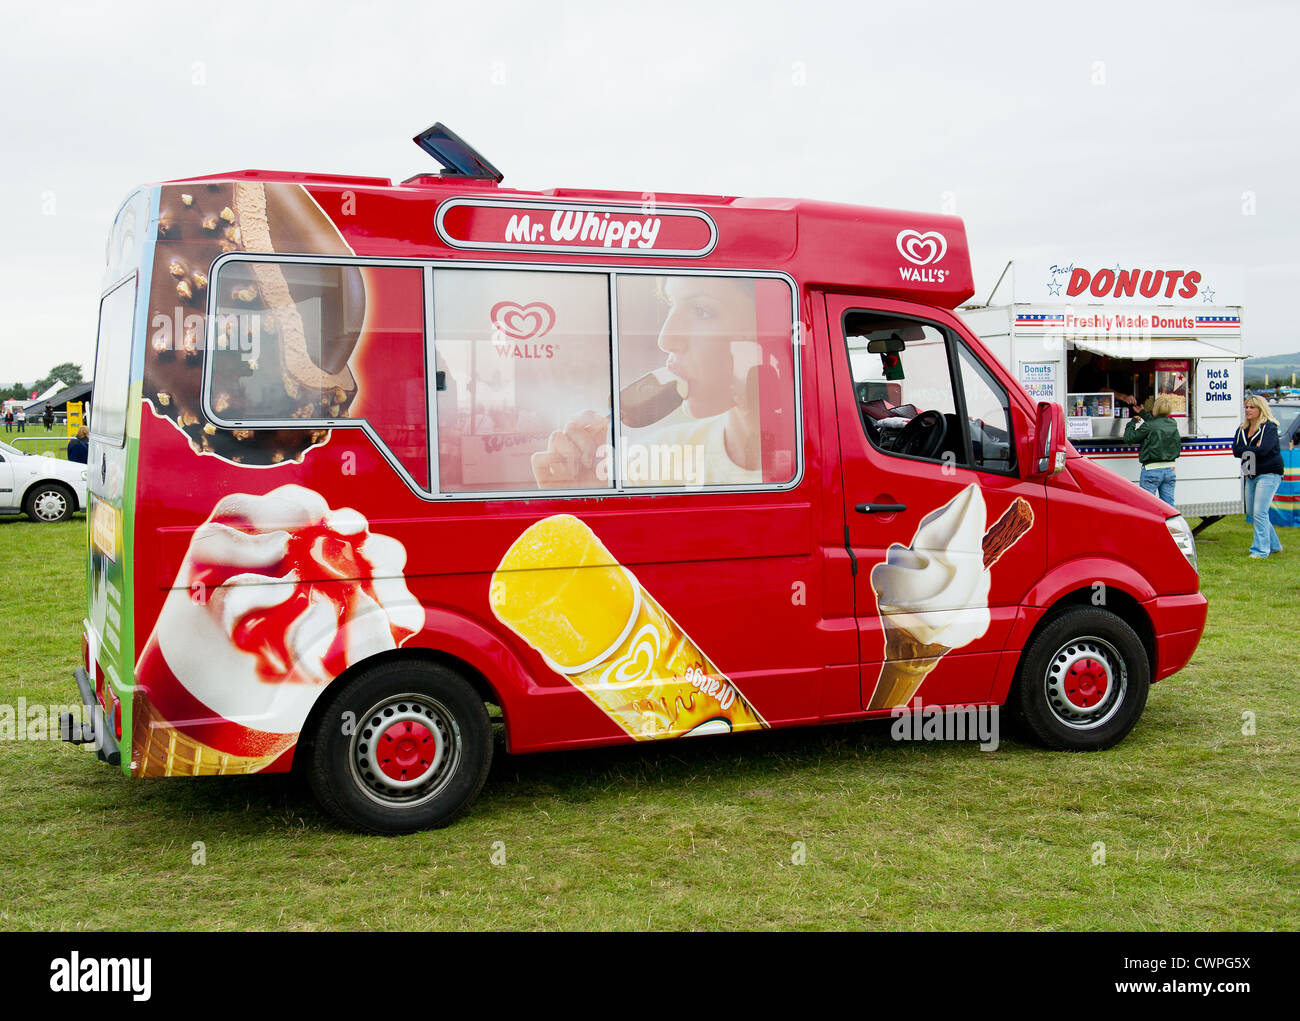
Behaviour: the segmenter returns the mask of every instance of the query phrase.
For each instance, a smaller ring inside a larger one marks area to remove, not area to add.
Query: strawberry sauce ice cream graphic
[[[233,494],[224,497],[192,538],[181,568],[138,665],[133,727],[133,774],[147,776],[247,773],[263,769],[291,747],[321,689],[345,669],[377,653],[397,648],[424,626],[424,612],[404,583],[406,552],[399,540],[369,532],[367,520],[352,508],[331,509],[319,493],[288,484],[263,495]]]

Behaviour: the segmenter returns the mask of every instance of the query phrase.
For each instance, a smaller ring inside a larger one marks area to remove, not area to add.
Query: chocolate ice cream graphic
[[[988,602],[992,564],[1028,531],[1034,520],[1031,506],[1018,497],[991,528],[985,531],[986,507],[979,487],[973,484],[922,520],[910,545],[892,544],[884,561],[873,567],[871,578],[885,635],[885,658],[868,708],[875,710],[907,705],[925,678],[949,650],[963,646],[986,634],[991,620]]]
[[[205,346],[211,341],[212,409],[224,421],[287,419],[319,420],[346,417],[358,387],[348,363],[359,338],[366,312],[365,284],[358,267],[280,262],[229,263],[210,281],[212,262],[224,254],[240,252],[346,256],[354,253],[335,225],[302,185],[239,181],[172,185],[162,188],[150,306],[150,337],[143,392],[156,411],[182,429],[197,452],[215,454],[236,463],[263,465],[294,461],[328,436],[328,430],[223,430],[208,420],[200,395]],[[215,287],[215,323],[208,323],[209,291]]]
[[[374,654],[396,648],[424,626],[424,611],[408,590],[403,575],[407,552],[397,539],[369,532],[367,519],[351,508],[331,509],[319,493],[288,484],[263,495],[233,494],[224,497],[196,532],[135,672],[139,683],[133,701],[133,773],[148,776],[254,772],[268,765],[292,745],[322,687],[345,669]]]

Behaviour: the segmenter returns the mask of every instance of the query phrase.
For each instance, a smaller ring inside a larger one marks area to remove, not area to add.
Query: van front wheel
[[[472,686],[457,672],[437,664],[398,661],[381,664],[353,678],[328,696],[306,748],[308,780],[323,808],[348,825],[367,832],[396,834],[447,826],[478,797],[490,767],[493,745],[491,725],[484,703]]]
[[[1101,750],[1120,742],[1138,721],[1145,707],[1150,681],[1150,665],[1142,641],[1128,623],[1107,610],[1091,607],[1073,607],[1052,618],[1031,642],[1023,654],[1015,695],[1015,707],[1031,733],[1044,746],[1061,750]]]

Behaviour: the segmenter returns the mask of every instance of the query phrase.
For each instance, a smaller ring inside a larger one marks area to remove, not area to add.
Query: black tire
[[[71,517],[76,508],[76,496],[66,485],[53,482],[41,482],[31,487],[24,498],[24,511],[31,520],[40,523],[53,523],[66,520]]]
[[[1111,747],[1124,738],[1142,716],[1150,684],[1150,663],[1140,637],[1126,621],[1106,609],[1090,607],[1071,607],[1052,617],[1024,650],[1012,700],[1015,717],[1038,743],[1055,750],[1099,750]]]
[[[323,808],[345,824],[365,832],[399,834],[447,826],[477,799],[489,772],[493,749],[492,727],[484,703],[472,686],[456,671],[437,664],[395,661],[375,666],[330,692],[304,748],[307,779]]]

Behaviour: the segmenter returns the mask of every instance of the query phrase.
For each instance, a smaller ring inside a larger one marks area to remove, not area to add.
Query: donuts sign
[[[695,258],[706,256],[716,247],[718,234],[715,222],[703,211],[655,206],[582,205],[563,203],[452,199],[439,206],[434,225],[441,240],[451,247],[465,249],[664,256]]]

